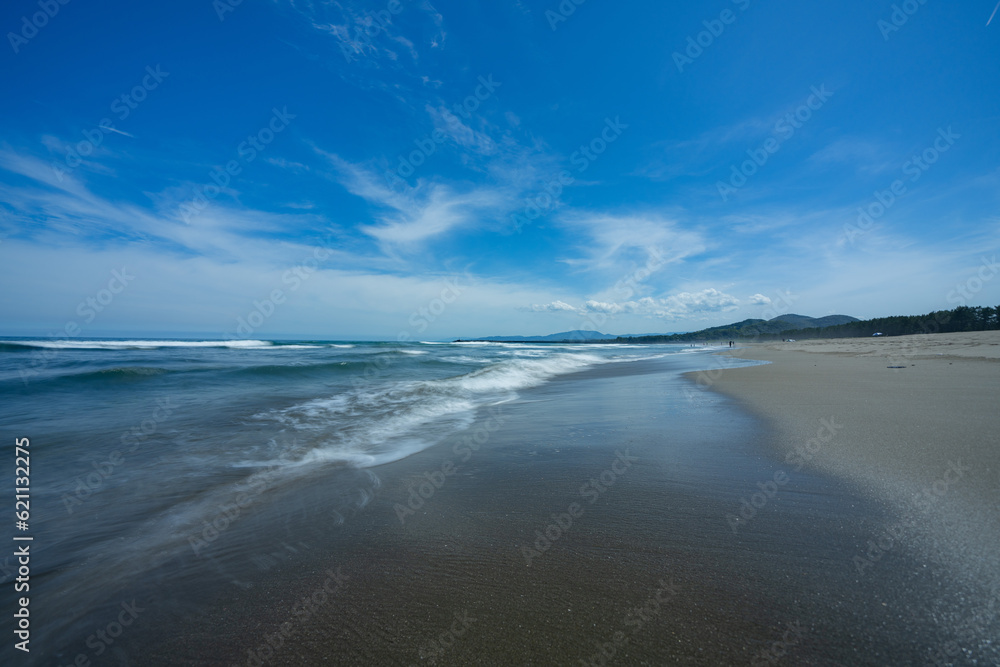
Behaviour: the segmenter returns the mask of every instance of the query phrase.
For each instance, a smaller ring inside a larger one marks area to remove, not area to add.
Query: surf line
[[[748,524],[767,503],[778,494],[779,487],[786,485],[790,480],[789,475],[783,470],[779,468],[774,474],[771,480],[756,483],[759,491],[751,495],[749,501],[742,496],[739,511],[739,516],[731,513],[726,515],[726,521],[735,536],[742,521]],[[844,425],[836,423],[835,416],[828,419],[821,418],[816,437],[810,439],[786,455],[785,462],[795,466],[795,471],[799,472],[805,465],[819,450],[822,445],[831,441]]]

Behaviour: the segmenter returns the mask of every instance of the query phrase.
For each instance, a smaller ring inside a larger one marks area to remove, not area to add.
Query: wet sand
[[[694,383],[652,362],[578,373],[528,392],[496,414],[484,412],[465,435],[482,440],[477,450],[454,440],[374,470],[378,485],[354,477],[374,499],[355,514],[332,516],[328,500],[332,478],[320,477],[271,499],[271,516],[260,515],[234,530],[230,561],[219,558],[216,587],[200,582],[200,593],[172,586],[173,603],[154,602],[123,652],[133,664],[251,665],[346,664],[450,665],[567,664],[806,664],[810,665],[923,664],[953,641],[972,658],[985,656],[982,646],[968,647],[961,629],[953,598],[970,594],[944,563],[926,562],[908,548],[889,549],[869,570],[860,573],[852,559],[897,516],[859,485],[816,467],[786,464],[780,451],[788,435],[742,409],[730,398],[696,389]],[[724,372],[733,377],[776,369],[776,365]],[[831,417],[825,405],[816,406],[818,416]],[[183,614],[177,601],[192,600]],[[239,571],[238,561],[256,565]]]

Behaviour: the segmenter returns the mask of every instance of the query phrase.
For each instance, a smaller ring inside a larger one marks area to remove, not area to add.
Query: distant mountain
[[[596,331],[574,330],[542,336],[491,336],[478,338],[477,341],[505,342],[537,342],[542,341],[546,342],[567,341],[612,340],[618,336],[603,333]]]

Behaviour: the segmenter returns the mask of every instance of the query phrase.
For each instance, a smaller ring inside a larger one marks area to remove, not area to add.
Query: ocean
[[[29,596],[30,655],[15,651],[11,640],[0,648],[3,664],[87,665],[508,664],[608,664],[613,663],[770,664],[789,651],[797,664],[851,664],[858,652],[877,662],[917,660],[943,636],[930,601],[943,580],[901,549],[888,555],[877,576],[860,583],[851,557],[894,519],[849,484],[788,463],[765,424],[720,394],[705,390],[683,373],[724,368],[756,363],[714,354],[715,347],[414,342],[75,340],[0,339],[0,422],[13,466],[15,440],[30,442],[30,515],[23,530],[6,523],[7,543],[31,552],[26,576],[12,548],[0,555],[0,607],[18,610],[17,596]],[[887,598],[902,600],[913,616],[886,615]],[[7,475],[3,490],[13,502],[15,480]],[[19,576],[30,589],[13,594]]]
[[[288,523],[289,507],[268,513],[272,498],[318,479],[324,480],[324,520],[334,527],[365,508],[379,492],[381,466],[455,439],[529,390],[581,371],[656,361],[679,372],[705,366],[706,347],[674,346],[344,342],[311,341],[69,340],[0,339],[0,399],[3,405],[2,430],[9,437],[30,439],[32,568],[30,590],[37,600],[35,646],[46,646],[50,656],[79,649],[92,659],[113,654],[112,646],[93,632],[136,589],[153,598],[180,580],[197,589],[202,579],[241,578],[240,556],[261,533],[276,534]],[[13,572],[7,559],[0,576],[9,581]]]

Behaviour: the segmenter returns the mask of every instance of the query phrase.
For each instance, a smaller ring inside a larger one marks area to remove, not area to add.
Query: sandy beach
[[[767,365],[690,374],[697,384],[732,397],[773,426],[775,456],[797,466],[822,471],[857,485],[867,497],[877,501],[899,517],[894,535],[873,536],[877,549],[866,549],[855,563],[860,573],[878,570],[880,557],[892,550],[906,549],[919,560],[941,564],[971,592],[965,616],[982,624],[995,623],[1000,564],[996,547],[1000,542],[1000,450],[997,435],[1000,424],[997,397],[1000,393],[1000,331],[890,337],[886,338],[822,340],[750,345],[722,354],[771,362]],[[966,644],[991,641],[995,647],[997,638],[967,633]]]
[[[771,362],[767,365],[692,374],[698,384],[734,397],[777,426],[781,437],[778,447],[783,456],[800,450],[815,436],[821,419],[836,420],[836,436],[808,453],[809,465],[862,482],[874,494],[887,499],[914,496],[943,476],[953,462],[963,470],[959,480],[948,486],[947,499],[956,503],[960,500],[991,516],[994,528],[1000,506],[1000,449],[997,438],[1000,421],[997,398],[1000,387],[1000,331],[884,338],[824,340],[754,345],[722,354]]]

